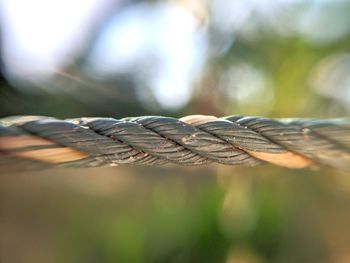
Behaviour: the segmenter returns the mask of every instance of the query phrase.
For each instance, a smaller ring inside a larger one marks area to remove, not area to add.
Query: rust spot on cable
[[[282,166],[290,168],[303,168],[312,165],[312,161],[302,156],[292,152],[286,150],[285,152],[279,153],[272,153],[260,152],[252,151],[239,148],[256,158],[273,164]],[[179,119],[182,121],[192,125],[197,126],[206,123],[218,120],[218,118],[214,116],[206,115],[190,115]]]
[[[61,147],[63,148],[45,149],[44,149],[29,151],[15,153],[16,156],[24,157],[42,161],[56,164],[64,162],[75,161],[83,159],[89,156],[86,154],[67,147]]]
[[[23,151],[11,152],[11,155],[21,157],[33,159],[56,164],[64,162],[81,160],[89,156],[87,154],[68,147],[58,145],[53,142],[39,137],[28,135],[19,135],[17,136],[6,136],[0,137],[0,150],[6,151],[10,151],[15,150],[20,148],[36,146],[46,146],[50,145],[57,146],[56,148],[42,149],[31,150]]]
[[[13,136],[15,135],[11,136],[6,136],[0,137],[0,149],[5,150],[10,150],[18,148],[35,146],[50,145],[56,145],[53,142],[42,138],[30,135],[21,135]]]
[[[180,119],[179,120],[192,125],[197,126],[202,124],[205,123],[217,120],[218,118],[214,116],[210,115],[191,115],[183,117]]]
[[[280,153],[273,153],[257,152],[245,150],[247,152],[251,155],[257,158],[268,162],[273,164],[282,166],[290,168],[304,168],[308,166],[312,165],[312,162],[310,160],[303,157],[297,154],[288,151]]]

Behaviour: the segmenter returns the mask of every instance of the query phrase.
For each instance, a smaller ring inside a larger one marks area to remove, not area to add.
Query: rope
[[[282,119],[276,120],[259,117],[233,116],[218,118],[213,116],[193,115],[179,119],[157,116],[149,116],[119,119],[105,118],[83,118],[59,120],[51,117],[31,116],[8,117],[0,120],[0,169],[7,170],[11,168],[20,169],[37,169],[54,166],[73,167],[92,167],[106,165],[130,164],[143,165],[162,165],[168,163],[184,165],[195,165],[208,164],[214,162],[229,165],[241,165],[252,166],[266,162],[290,168],[316,167],[320,165],[324,165],[350,171],[350,119],[315,120],[311,119]]]

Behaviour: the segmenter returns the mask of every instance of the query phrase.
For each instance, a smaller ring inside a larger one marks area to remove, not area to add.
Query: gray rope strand
[[[147,165],[162,165],[169,163],[184,165],[193,165],[208,164],[214,162],[229,165],[241,165],[252,166],[267,162],[287,167],[296,168],[325,165],[344,170],[350,170],[350,119],[324,120],[288,119],[276,120],[258,117],[232,116],[217,118],[212,116],[194,115],[179,119],[157,116],[148,116],[122,119],[102,118],[86,118],[59,120],[54,118],[37,116],[12,117],[0,119],[0,167],[11,166],[16,163],[24,167],[31,163],[33,167],[42,166],[88,167],[93,166],[126,164]]]

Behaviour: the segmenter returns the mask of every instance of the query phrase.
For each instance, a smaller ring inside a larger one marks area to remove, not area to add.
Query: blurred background
[[[1,0],[0,5],[0,117],[11,115],[43,115],[65,118],[87,116],[125,117],[151,114],[181,117],[187,114],[209,114],[219,116],[239,114],[273,117],[310,117],[321,118],[350,116],[350,1],[342,0],[170,0],[166,1],[148,0]],[[218,262],[241,263],[290,262],[350,262],[350,175],[327,168],[316,170],[289,170],[268,165],[251,168],[212,165],[208,167],[188,168],[175,167],[153,168],[121,167],[71,170],[66,169],[0,175],[0,262]]]

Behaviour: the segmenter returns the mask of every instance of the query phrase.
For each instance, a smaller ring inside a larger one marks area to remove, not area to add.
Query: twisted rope
[[[157,116],[149,116],[119,119],[105,118],[86,118],[59,120],[54,118],[37,116],[12,117],[0,119],[0,167],[7,169],[14,167],[21,169],[34,169],[53,166],[78,167],[89,167],[105,165],[129,164],[146,165],[162,165],[168,163],[173,163],[183,165],[197,165],[215,162],[230,165],[243,165],[252,166],[266,162],[290,168],[301,168],[312,166],[325,165],[345,170],[350,170],[350,119],[315,120],[309,119],[282,119],[276,120],[258,117],[234,116],[219,118],[213,116],[193,115],[179,119]]]

